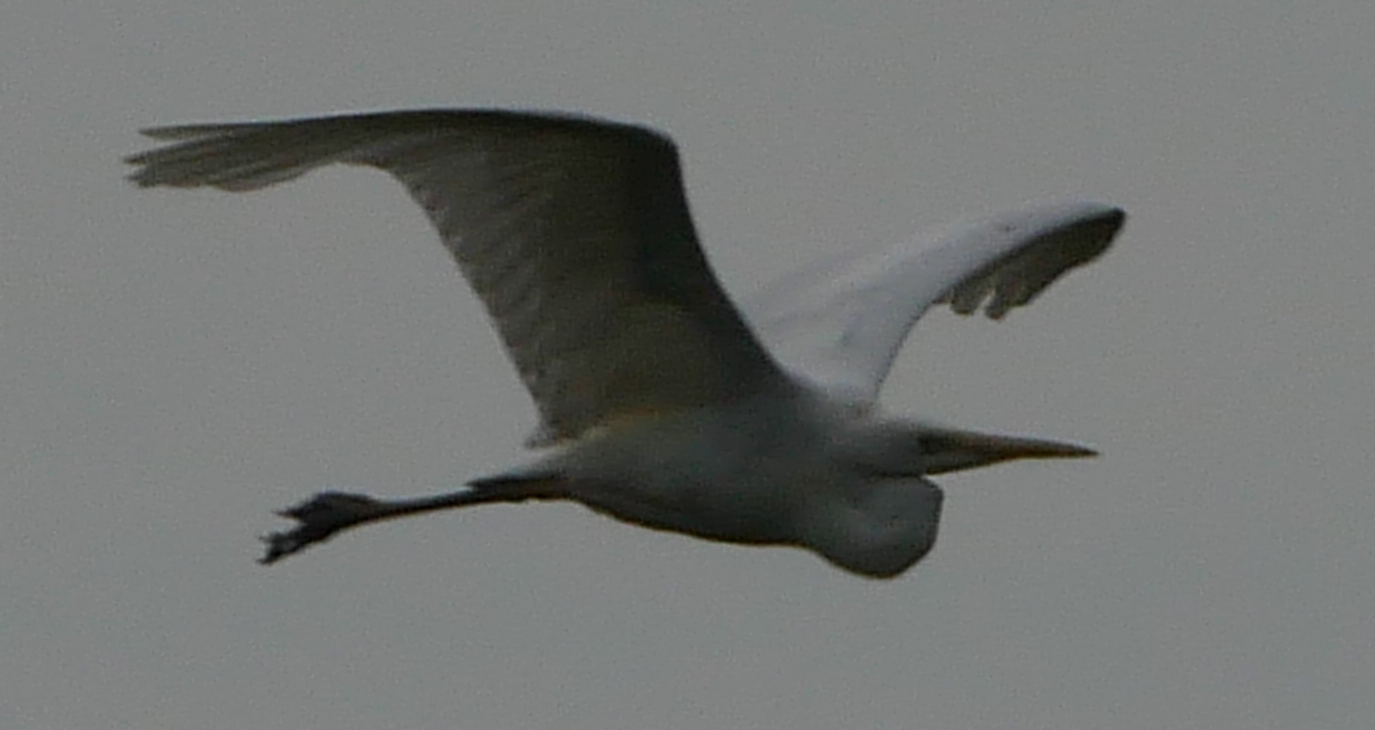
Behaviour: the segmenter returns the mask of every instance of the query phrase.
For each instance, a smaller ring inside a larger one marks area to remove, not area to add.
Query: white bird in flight
[[[647,128],[579,116],[492,110],[437,110],[362,114],[297,120],[159,127],[144,134],[173,143],[128,157],[136,185],[249,191],[279,183],[334,162],[378,167],[400,180],[425,212],[485,306],[540,415],[533,457],[446,494],[398,501],[329,491],[280,513],[300,523],[293,530],[267,536],[264,563],[272,563],[351,526],[448,508],[534,499],[575,501],[620,520],[722,542],[801,546],[854,573],[875,578],[895,577],[926,555],[935,542],[943,494],[926,476],[1013,460],[1091,456],[1094,451],[1068,443],[976,433],[883,416],[876,407],[878,391],[909,330],[929,307],[945,302],[962,315],[982,308],[993,320],[1030,301],[1062,274],[1101,255],[1126,220],[1122,209],[1093,203],[1042,205],[944,229],[885,250],[840,256],[785,277],[763,291],[742,316],[710,270],[690,217],[675,146],[667,136]]]

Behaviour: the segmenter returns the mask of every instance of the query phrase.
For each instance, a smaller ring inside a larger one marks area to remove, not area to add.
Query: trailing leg
[[[499,478],[479,480],[456,492],[412,499],[382,500],[366,495],[324,491],[307,501],[278,512],[280,516],[295,520],[300,524],[290,531],[273,533],[262,538],[267,545],[266,552],[260,563],[270,564],[302,550],[310,545],[327,540],[340,531],[363,524],[441,510],[499,502],[518,502],[530,499],[566,499],[562,480],[556,477],[524,479],[504,479]]]

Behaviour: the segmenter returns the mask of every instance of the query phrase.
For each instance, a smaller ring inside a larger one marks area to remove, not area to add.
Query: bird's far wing
[[[151,128],[146,135],[174,143],[129,157],[132,181],[141,186],[214,187],[234,191],[255,190],[336,162],[374,166],[400,179],[423,208],[489,312],[542,417],[539,444],[572,437],[614,416],[711,404],[756,390],[781,374],[732,306],[699,247],[683,189],[677,153],[670,139],[648,129],[580,117],[484,110],[393,112],[286,121]]]
[[[816,383],[840,391],[861,402],[873,402],[909,330],[930,306],[948,302],[959,314],[971,314],[987,301],[983,311],[996,321],[1012,308],[1029,303],[1062,273],[1092,260],[1105,250],[1126,219],[1121,209],[1086,202],[1033,207],[948,227],[891,248],[861,255],[843,254],[784,277],[745,302],[745,310],[766,345],[782,365]]]

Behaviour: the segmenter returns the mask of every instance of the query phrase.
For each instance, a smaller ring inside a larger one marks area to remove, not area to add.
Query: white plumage
[[[932,305],[948,301],[961,314],[983,308],[994,319],[1031,300],[1067,270],[1102,254],[1125,220],[1117,208],[1085,203],[1039,206],[957,226],[858,257],[847,254],[784,277],[747,303],[747,324],[709,269],[689,215],[676,150],[669,138],[648,129],[583,117],[488,110],[395,112],[287,121],[164,127],[145,132],[173,144],[129,157],[139,186],[212,187],[235,191],[260,189],[335,162],[376,166],[399,179],[425,211],[489,313],[541,416],[533,459],[453,493],[406,501],[328,492],[283,513],[301,522],[294,530],[269,536],[268,563],[357,524],[457,506],[536,499],[571,499],[623,520],[720,541],[803,546],[854,572],[873,577],[895,576],[925,555],[934,543],[943,495],[922,476],[1014,459],[1086,456],[1092,451],[1056,442],[985,435],[881,418],[871,406],[912,324]]]

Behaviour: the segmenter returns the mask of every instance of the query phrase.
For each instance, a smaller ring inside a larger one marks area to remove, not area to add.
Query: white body
[[[921,457],[915,429],[904,438],[889,439],[888,449],[875,451],[874,424],[861,410],[810,389],[790,388],[751,396],[723,407],[638,417],[592,433],[526,466],[496,475],[494,479],[528,479],[557,474],[565,480],[571,497],[594,509],[629,522],[729,542],[809,546],[844,568],[875,576],[896,575],[926,553],[934,543],[943,493],[914,470]],[[908,469],[910,473],[884,471],[888,463]],[[880,483],[893,488],[874,491]]]

